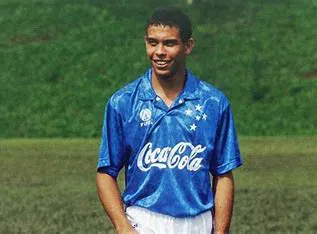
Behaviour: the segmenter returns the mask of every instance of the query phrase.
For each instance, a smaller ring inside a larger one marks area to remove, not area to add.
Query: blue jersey
[[[194,216],[212,208],[214,201],[209,174],[218,175],[231,171],[242,164],[233,119],[228,100],[224,94],[209,84],[198,79],[190,72],[186,70],[186,82],[183,90],[170,107],[166,106],[162,99],[155,94],[151,82],[151,68],[144,75],[118,91],[109,100],[106,107],[100,152],[97,169],[116,178],[121,169],[125,166],[125,174],[126,186],[122,196],[125,206],[138,206],[157,212],[176,217]]]

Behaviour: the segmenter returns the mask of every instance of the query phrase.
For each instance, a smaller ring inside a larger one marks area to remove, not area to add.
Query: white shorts
[[[212,215],[211,211],[208,211],[193,217],[177,218],[155,212],[150,211],[146,209],[135,206],[131,206],[126,208],[127,217],[131,224],[134,228],[139,234],[210,234],[212,230]]]

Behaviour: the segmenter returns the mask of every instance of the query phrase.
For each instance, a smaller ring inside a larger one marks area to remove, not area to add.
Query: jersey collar
[[[179,96],[181,98],[189,100],[195,99],[199,99],[199,94],[197,88],[199,81],[190,71],[186,69],[186,80],[185,85],[183,90]],[[152,70],[150,67],[145,73],[142,78],[140,86],[141,87],[140,92],[139,98],[142,100],[152,100],[157,97],[157,96],[152,86],[151,80]]]

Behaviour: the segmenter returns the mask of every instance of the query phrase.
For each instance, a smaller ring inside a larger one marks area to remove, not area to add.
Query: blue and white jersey
[[[98,170],[107,173],[115,178],[121,169],[125,167],[126,186],[122,196],[125,206],[138,206],[157,212],[175,217],[185,217],[197,215],[212,208],[214,201],[209,174],[218,175],[231,171],[242,164],[234,123],[228,100],[225,95],[211,85],[199,80],[190,72],[186,70],[186,80],[184,89],[169,108],[165,104],[154,92],[151,82],[151,68],[144,75],[115,93],[109,100],[106,107],[98,166]]]

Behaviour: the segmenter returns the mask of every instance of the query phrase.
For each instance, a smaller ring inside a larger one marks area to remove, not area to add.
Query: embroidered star
[[[208,118],[207,114],[204,113],[202,116],[203,120],[207,120],[207,116]]]
[[[191,116],[192,112],[192,110],[188,109],[185,111],[185,115],[190,116]]]
[[[197,127],[194,123],[191,125],[190,126],[190,131],[195,131]]]
[[[201,119],[201,116],[198,115],[194,118],[198,121]]]
[[[199,104],[195,106],[196,111],[201,111],[202,107],[200,104]]]

